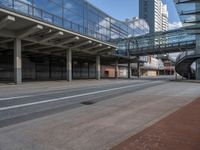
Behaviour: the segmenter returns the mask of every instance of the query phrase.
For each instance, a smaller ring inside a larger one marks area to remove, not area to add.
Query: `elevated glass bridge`
[[[162,54],[167,53],[183,52],[188,50],[193,49],[196,47],[196,39],[194,33],[184,29],[185,28],[180,28],[182,29],[173,30],[165,32],[158,32],[153,34],[149,34],[132,38],[129,39],[129,40],[131,44],[127,45],[127,47],[130,51],[130,54],[139,56],[146,55]]]

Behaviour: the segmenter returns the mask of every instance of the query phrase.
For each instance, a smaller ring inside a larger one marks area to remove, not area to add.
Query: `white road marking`
[[[139,86],[144,85],[155,83],[159,83],[160,82],[161,84],[161,81],[153,81],[155,82],[141,83],[143,84],[131,85],[121,87],[115,88],[104,90],[93,92],[86,93],[82,94],[79,94],[71,96],[64,97],[53,99],[45,100],[36,102],[28,103],[24,104],[16,105],[5,107],[0,108],[0,111],[3,111],[17,108],[29,106],[41,104],[52,102],[58,101],[65,100],[73,98],[81,97],[86,96],[97,94],[102,93],[113,91],[124,89],[128,88],[135,87]]]
[[[33,97],[45,95],[51,94],[62,93],[61,91],[54,91],[55,90],[69,90],[65,88],[59,88],[61,87],[57,88],[54,88],[53,91],[47,91],[43,91],[46,93],[36,94],[32,94],[28,95],[18,96],[12,97],[0,98],[0,101],[3,101],[15,99],[19,99],[24,98]],[[131,82],[125,81],[127,82],[122,81],[121,82],[117,82],[117,84],[120,83],[128,83],[126,82],[130,83]],[[102,84],[105,85],[110,85],[114,83],[104,83],[106,84]],[[92,85],[90,86],[94,86],[96,85]],[[139,83],[138,81],[137,84]]]

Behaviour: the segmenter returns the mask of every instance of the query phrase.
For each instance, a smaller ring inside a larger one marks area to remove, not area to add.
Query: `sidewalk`
[[[176,112],[158,122],[150,127],[135,135],[113,148],[112,150],[200,150],[200,98],[187,105]]]

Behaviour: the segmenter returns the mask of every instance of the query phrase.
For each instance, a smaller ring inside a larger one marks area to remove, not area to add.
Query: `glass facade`
[[[188,26],[195,25],[197,20],[198,21],[200,21],[197,17],[198,14],[196,13],[197,9],[199,12],[200,8],[199,9],[198,4],[189,0],[175,0],[176,4],[177,4],[176,7],[180,17],[180,19],[182,22],[184,26]]]
[[[72,31],[85,35],[90,36],[97,39],[108,42],[111,42],[116,39],[129,37],[129,35],[133,36],[139,27],[130,26],[123,22],[115,19],[111,17],[94,6],[85,0],[0,0],[0,6],[5,8],[10,9],[41,20]]]
[[[133,29],[133,34],[128,36],[128,38],[124,38],[118,39],[116,43],[118,46],[117,54],[118,53],[120,55],[129,55],[129,49],[133,49],[136,45],[136,44],[133,39],[135,38],[133,37],[136,37],[144,35],[149,33],[150,31],[150,30],[149,26],[145,20],[137,18],[133,18],[133,20],[126,20],[126,24]]]

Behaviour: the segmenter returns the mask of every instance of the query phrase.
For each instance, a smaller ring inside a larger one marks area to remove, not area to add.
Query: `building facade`
[[[166,31],[168,28],[168,13],[167,6],[164,4],[163,4],[162,0],[139,0],[139,18],[145,19],[148,24],[149,24],[150,28],[150,33],[152,33],[162,31]]]
[[[162,4],[162,31],[167,31],[168,29],[168,15],[169,17],[168,13],[167,6],[165,3],[163,6]]]
[[[41,19],[44,21],[54,24],[54,25],[63,27],[63,28],[72,30],[79,33],[99,39],[105,41],[110,41],[113,39],[121,37],[125,37],[130,34],[134,31],[122,22],[108,15],[85,0],[28,0],[5,0],[1,2],[3,6],[9,7],[15,10]]]
[[[131,26],[110,16],[91,4],[85,0],[13,0],[0,0],[0,22],[3,24],[0,28],[0,80],[13,81],[13,78],[16,83],[21,83],[22,80],[52,80],[67,79],[69,81],[76,78],[95,78],[100,79],[100,76],[105,77],[110,75],[113,76],[114,72],[109,69],[103,69],[108,65],[115,69],[115,67],[111,64],[115,63],[116,56],[115,54],[117,46],[116,45],[116,41],[121,41],[118,39],[124,39],[131,35],[132,36],[139,32],[146,32],[146,29],[140,24],[136,24]],[[122,55],[126,59],[126,53],[120,54],[116,55]]]

